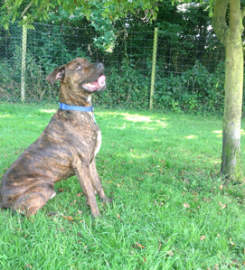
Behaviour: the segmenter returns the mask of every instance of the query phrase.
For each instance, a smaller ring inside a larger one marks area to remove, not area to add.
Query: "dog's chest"
[[[59,110],[53,117],[47,129],[47,133],[49,137],[51,137],[62,144],[67,143],[67,147],[73,151],[74,151],[74,155],[77,155],[83,159],[87,159],[92,160],[100,150],[102,138],[100,129],[98,125],[94,123],[93,112],[81,112],[71,111]]]
[[[96,156],[100,149],[102,140],[102,136],[99,126],[96,124],[94,114],[93,112],[89,112],[88,114],[91,119],[88,120],[93,124],[93,128],[95,128],[95,135],[93,139],[94,139],[96,144],[95,143],[95,147],[94,156]]]
[[[97,138],[95,151],[94,156],[96,156],[99,151],[101,146],[102,138],[101,132],[100,130],[97,134]]]

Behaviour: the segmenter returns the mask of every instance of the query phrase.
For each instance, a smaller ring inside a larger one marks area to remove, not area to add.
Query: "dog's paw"
[[[99,214],[93,215],[95,214],[91,214],[92,219],[96,219],[104,217],[101,215],[103,214]]]
[[[101,216],[100,212],[98,208],[92,208],[91,206],[91,214],[93,218],[97,218]]]
[[[101,197],[101,201],[104,203],[111,203],[112,201],[113,200],[107,197],[103,197],[102,199]]]

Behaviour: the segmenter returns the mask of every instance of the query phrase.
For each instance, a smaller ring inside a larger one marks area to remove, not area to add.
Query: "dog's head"
[[[107,87],[105,82],[106,78],[103,74],[104,72],[104,66],[102,63],[92,64],[87,60],[83,58],[77,58],[64,65],[57,68],[50,74],[46,78],[49,83],[53,86],[56,80],[61,82],[61,85],[66,84],[66,88],[73,92],[86,92],[87,94],[102,91]]]

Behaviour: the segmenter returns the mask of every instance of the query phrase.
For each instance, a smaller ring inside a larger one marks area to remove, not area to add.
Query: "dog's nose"
[[[104,69],[104,67],[103,63],[97,63],[96,68],[102,70]]]

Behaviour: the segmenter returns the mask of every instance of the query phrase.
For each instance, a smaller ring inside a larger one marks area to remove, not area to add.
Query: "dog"
[[[86,199],[87,205],[90,206],[92,216],[96,217],[100,215],[100,212],[96,202],[95,194],[97,193],[103,202],[112,202],[104,193],[100,179],[97,172],[95,161],[95,157],[99,150],[101,145],[101,132],[99,127],[94,121],[94,115],[91,101],[91,97],[93,93],[105,90],[106,86],[104,71],[104,66],[102,63],[92,64],[87,60],[83,58],[76,58],[70,62],[55,69],[46,79],[53,86],[56,81],[60,81],[59,94],[60,106],[45,129],[37,140],[26,149],[10,167],[2,178],[0,192],[0,208],[8,208],[28,216],[36,214],[39,209],[47,203],[47,201],[55,196],[54,185],[57,181],[64,180],[76,174]]]

